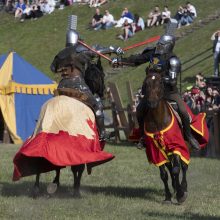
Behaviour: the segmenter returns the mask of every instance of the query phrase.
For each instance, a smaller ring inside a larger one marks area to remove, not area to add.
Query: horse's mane
[[[89,87],[93,94],[97,94],[101,97],[103,97],[105,87],[104,84],[104,79],[105,73],[104,75],[103,69],[100,58],[99,58],[97,62],[98,63],[89,63],[87,68],[85,72],[85,81],[86,83]]]

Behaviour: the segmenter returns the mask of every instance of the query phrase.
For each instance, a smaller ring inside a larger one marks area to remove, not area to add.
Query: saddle
[[[182,127],[183,127],[182,121],[180,116],[179,113],[179,109],[177,103],[174,101],[167,101],[167,102],[169,106],[173,112],[181,128]],[[192,119],[190,114],[188,113],[190,120],[190,124],[192,121]]]

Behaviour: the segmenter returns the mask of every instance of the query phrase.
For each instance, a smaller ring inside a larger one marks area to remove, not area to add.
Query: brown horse
[[[152,72],[148,74],[144,83],[144,88],[146,92],[145,99],[147,105],[147,109],[144,120],[145,122],[144,129],[145,127],[145,134],[146,152],[149,162],[153,163],[159,167],[160,172],[160,176],[164,184],[165,190],[165,202],[171,202],[171,198],[172,196],[168,184],[168,174],[166,169],[168,169],[171,177],[173,189],[176,194],[177,203],[181,203],[185,201],[187,197],[187,186],[186,173],[188,168],[189,156],[188,147],[187,147],[183,138],[181,128],[179,127],[174,115],[166,100],[164,98],[164,91],[163,80],[160,74]],[[182,170],[182,178],[181,182],[179,175]],[[173,131],[171,131],[173,126],[176,126]]]

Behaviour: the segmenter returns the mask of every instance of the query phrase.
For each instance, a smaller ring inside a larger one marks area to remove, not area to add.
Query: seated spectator
[[[108,10],[105,10],[105,15],[103,16],[102,23],[102,28],[104,29],[108,29],[112,27],[115,23],[114,18],[112,14],[110,14]]]
[[[186,6],[188,13],[189,11],[189,18],[190,16],[189,20],[190,18],[192,19],[188,22],[192,23],[193,21],[197,16],[197,12],[194,6],[189,2],[187,2]]]
[[[33,5],[33,11],[35,19],[35,21],[38,17],[39,18],[43,16],[43,12],[41,10],[40,5]]]
[[[20,1],[16,4],[15,9],[15,20],[16,18],[20,19],[23,13],[23,12],[26,8],[26,3],[25,5],[24,0],[18,0]]]
[[[89,5],[89,7],[98,7],[108,2],[107,0],[90,0]]]
[[[133,23],[128,23],[128,21],[126,18],[122,28],[123,30],[123,35],[119,35],[118,38],[125,41],[129,39],[127,38],[130,38],[134,35],[135,31],[135,24]]]
[[[171,13],[168,8],[168,6],[164,6],[164,11],[162,11],[161,20],[161,24],[168,23],[169,22],[171,17]]]
[[[27,3],[25,10],[23,12],[22,17],[21,15],[21,20],[19,21],[24,22],[25,19],[28,19],[35,18],[32,6],[31,6],[28,4]]]
[[[95,30],[99,30],[102,26],[103,15],[101,14],[99,8],[96,8],[96,11],[94,17],[93,15],[92,24],[92,28]]]
[[[183,7],[183,13],[180,20],[178,24],[178,28],[180,28],[182,26],[189,26],[191,21],[190,13],[189,12],[186,7],[187,6]]]
[[[137,14],[135,14],[134,17],[135,28],[135,32],[137,32],[145,29],[145,24],[143,18],[142,18]]]
[[[184,13],[184,9],[182,5],[180,5],[174,17],[174,19],[176,19],[178,24],[179,24]]]
[[[131,12],[129,12],[128,8],[124,8],[124,10],[122,12],[121,17],[117,22],[116,26],[114,27],[122,27],[125,21],[126,19],[128,23],[130,23],[128,24],[133,23],[134,19],[134,18]]]
[[[147,21],[147,27],[153,27],[154,25],[158,26],[160,24],[161,20],[161,13],[159,7],[160,6],[155,6],[154,10],[149,13]]]
[[[41,9],[41,10],[43,13],[44,14],[50,14],[55,10],[55,6],[56,4],[54,0],[43,0],[40,5]]]
[[[197,13],[195,7],[188,2],[187,2],[186,6],[183,9],[183,14],[181,18],[179,23],[178,28],[180,28],[180,27],[185,25],[188,26],[192,23],[193,23],[194,19],[197,17]]]
[[[6,12],[11,14],[15,13],[15,8],[14,1],[12,0],[7,0],[5,6],[5,10]]]

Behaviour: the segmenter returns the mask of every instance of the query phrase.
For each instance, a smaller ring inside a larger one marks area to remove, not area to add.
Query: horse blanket
[[[145,135],[146,152],[149,162],[155,164],[156,166],[160,166],[169,161],[169,155],[174,154],[178,154],[183,161],[188,165],[190,160],[190,155],[189,150],[187,146],[183,137],[182,132],[179,126],[179,124],[172,110],[170,109],[172,117],[171,123],[168,127],[163,130],[159,131],[155,133],[150,133],[145,130]],[[201,113],[197,115],[193,115],[190,109],[188,107],[187,109],[192,118],[191,127],[193,134],[199,143],[201,148],[205,147],[208,142],[209,135],[207,126],[205,120],[205,113]]]
[[[38,122],[32,136],[27,140],[16,154],[13,161],[14,163],[14,170],[13,179],[14,181],[18,180],[22,177],[32,175],[38,173],[48,172],[57,168],[82,164],[86,164],[89,171],[92,167],[109,161],[115,157],[112,154],[102,151],[104,146],[99,141],[99,137],[96,126],[94,113],[89,107],[76,99],[65,96],[56,96],[45,103],[42,107]]]

